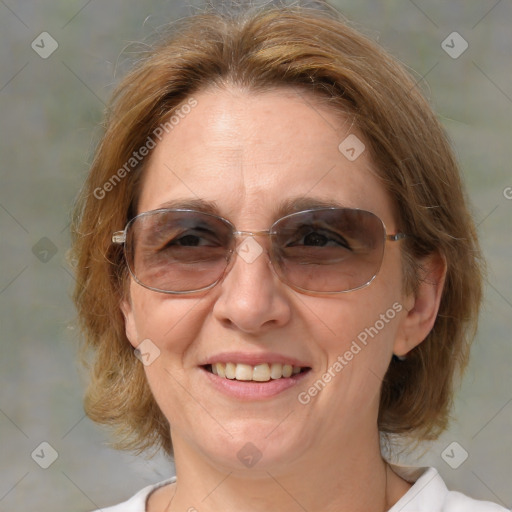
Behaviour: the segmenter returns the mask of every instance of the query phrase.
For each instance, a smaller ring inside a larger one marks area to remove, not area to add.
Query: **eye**
[[[308,234],[303,237],[303,241],[304,245],[311,246],[325,246],[330,243],[328,242],[335,241],[324,234],[316,232],[313,232]]]
[[[193,230],[188,231],[178,234],[174,234],[168,238],[167,242],[163,245],[162,249],[180,247],[217,247],[222,245],[216,233],[206,229],[197,228]]]
[[[342,247],[351,251],[350,245],[345,238],[338,233],[329,230],[321,229],[316,229],[313,227],[304,227],[297,231],[297,232],[293,239],[288,241],[286,245],[288,247],[299,246],[301,245],[311,247]]]
[[[203,237],[198,236],[193,234],[186,234],[178,238],[174,238],[169,241],[166,246],[176,245],[192,247],[210,245],[208,241]]]

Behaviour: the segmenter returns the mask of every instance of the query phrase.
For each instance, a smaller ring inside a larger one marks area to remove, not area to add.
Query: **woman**
[[[118,87],[106,124],[106,130],[81,197],[74,226],[74,251],[78,277],[75,297],[87,344],[93,356],[86,408],[91,419],[114,427],[121,448],[141,450],[162,448],[174,456],[177,477],[142,490],[129,501],[107,510],[118,511],[367,511],[497,511],[503,508],[448,491],[434,468],[413,469],[389,465],[380,452],[381,437],[399,435],[411,440],[434,439],[446,426],[454,378],[466,364],[481,297],[481,261],[474,226],[466,206],[458,169],[442,128],[414,82],[396,61],[333,14],[299,7],[267,8],[231,15],[206,12],[183,21],[171,37],[157,44]]]

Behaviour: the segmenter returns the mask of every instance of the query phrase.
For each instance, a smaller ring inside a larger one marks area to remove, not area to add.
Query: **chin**
[[[245,475],[252,473],[255,477],[261,472],[273,472],[278,472],[280,467],[286,467],[297,459],[307,443],[301,441],[293,432],[277,426],[280,422],[266,420],[262,421],[253,420],[253,421],[237,422],[236,427],[232,425],[226,429],[230,432],[235,432],[231,436],[224,432],[219,436],[211,437],[211,432],[201,437],[202,442],[198,443],[201,450],[219,470],[226,472],[241,473]],[[207,445],[203,442],[208,438]]]

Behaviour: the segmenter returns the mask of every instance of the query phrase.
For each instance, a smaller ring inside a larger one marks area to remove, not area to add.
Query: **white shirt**
[[[392,465],[393,470],[404,479],[413,484],[409,491],[387,512],[509,512],[508,510],[496,504],[490,502],[475,500],[455,491],[449,491],[441,477],[435,468],[411,468]],[[101,509],[94,512],[146,512],[146,503],[150,494],[158,488],[176,481],[176,476],[161,483],[144,488],[127,501],[112,507]]]

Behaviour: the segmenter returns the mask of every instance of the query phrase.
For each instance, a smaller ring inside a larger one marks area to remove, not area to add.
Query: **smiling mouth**
[[[239,363],[214,363],[203,366],[204,369],[217,376],[223,378],[240,381],[266,382],[279,379],[288,378],[309,371],[311,368],[278,363],[264,363],[255,365],[251,365]]]

